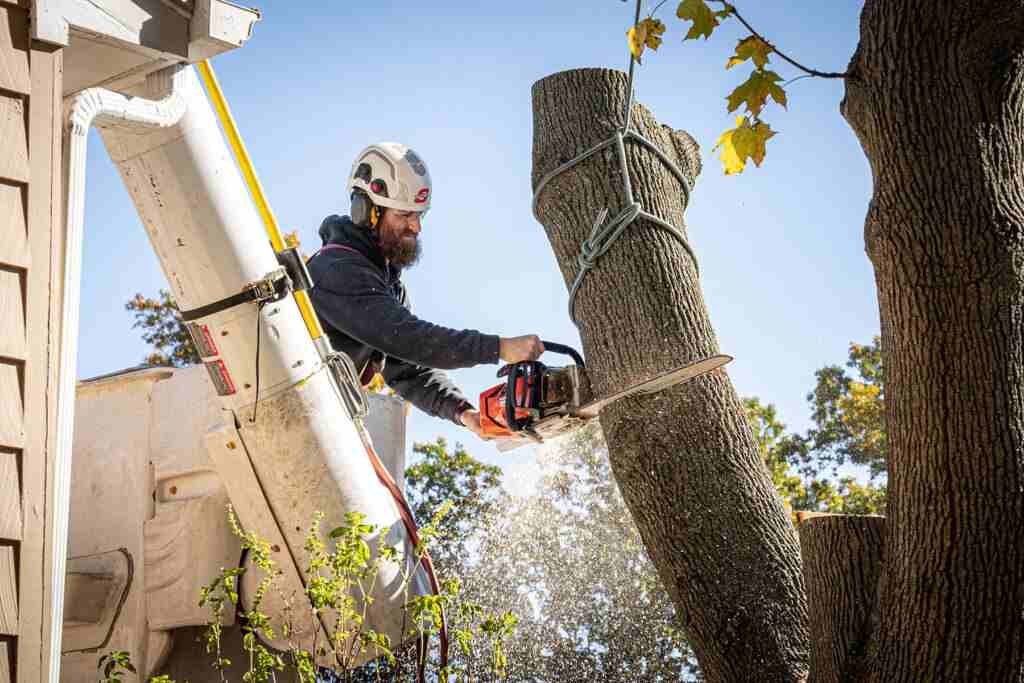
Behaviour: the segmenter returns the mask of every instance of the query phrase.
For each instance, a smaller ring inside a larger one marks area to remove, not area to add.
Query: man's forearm
[[[443,371],[416,366],[390,358],[385,368],[385,380],[400,396],[428,414],[448,420],[462,426],[461,413],[474,407]]]

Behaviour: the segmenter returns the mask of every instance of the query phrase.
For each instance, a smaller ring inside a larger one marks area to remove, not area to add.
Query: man
[[[419,233],[431,200],[431,181],[425,165],[412,149],[400,144],[387,142],[368,146],[354,162],[348,184],[351,201],[351,216],[328,216],[319,229],[324,246],[307,264],[315,285],[311,292],[312,303],[334,348],[351,356],[365,386],[378,371],[395,392],[430,415],[448,419],[482,436],[479,413],[450,380],[444,370],[490,363],[535,360],[545,349],[536,335],[504,338],[471,330],[456,330],[426,322],[412,314],[405,288],[400,279],[402,270],[415,264],[420,254]]]

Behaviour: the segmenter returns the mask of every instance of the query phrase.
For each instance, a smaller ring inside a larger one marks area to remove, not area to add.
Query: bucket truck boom
[[[403,557],[402,563],[384,563],[367,602],[367,626],[399,643],[406,638],[403,605],[411,596],[437,592],[430,565],[415,565],[416,528],[391,475],[376,456],[360,413],[361,388],[351,383],[344,358],[332,352],[301,290],[301,265],[272,228],[269,241],[264,229],[269,211],[245,159],[240,159],[241,174],[218,126],[222,124],[237,152],[240,144],[210,72],[203,71],[221,117],[220,122],[191,66],[176,66],[150,75],[140,91],[127,94],[91,88],[78,94],[68,107],[68,253],[64,278],[75,283],[80,277],[86,140],[90,126],[96,126],[136,208],[205,366],[169,379],[146,375],[150,387],[165,384],[178,399],[162,405],[153,395],[139,399],[179,411],[152,416],[162,432],[206,448],[165,471],[151,472],[147,489],[131,493],[132,500],[153,500],[156,511],[145,527],[147,548],[172,547],[182,533],[195,540],[195,557],[230,558],[238,549],[222,531],[224,510],[211,501],[230,499],[244,528],[270,541],[286,594],[302,595],[308,556],[302,542],[315,513],[323,513],[327,530],[342,524],[347,512],[360,512]],[[135,650],[141,676],[154,671],[169,644],[151,633],[195,622],[194,608],[169,609],[174,600],[195,603],[199,586],[213,578],[196,572],[161,583],[155,569],[146,579],[150,613],[134,616],[149,623],[151,636]],[[108,564],[111,575],[131,577],[133,560],[85,558],[68,563],[71,577],[79,567]],[[70,466],[55,474],[65,485],[57,514],[69,515]],[[161,503],[189,502],[192,508],[174,508],[181,520],[170,524],[160,518]],[[65,344],[62,377],[74,376],[75,344]],[[65,329],[77,330],[77,300],[65,300]],[[285,608],[276,592],[267,596],[262,609],[274,618]],[[114,477],[128,465],[97,461]],[[299,623],[294,638],[310,637],[314,626]],[[62,410],[75,410],[64,386]],[[80,605],[65,605],[65,612],[81,612]],[[75,643],[68,642],[62,651],[75,652]],[[156,453],[159,440],[145,447]],[[283,639],[269,643],[283,649]],[[160,465],[151,455],[150,468]],[[412,577],[403,589],[403,575]]]

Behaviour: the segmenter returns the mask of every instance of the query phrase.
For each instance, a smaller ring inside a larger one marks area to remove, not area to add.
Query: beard
[[[410,267],[418,261],[421,255],[421,247],[417,235],[407,231],[399,235],[380,235],[380,244],[382,252],[385,258],[397,267],[402,269]]]

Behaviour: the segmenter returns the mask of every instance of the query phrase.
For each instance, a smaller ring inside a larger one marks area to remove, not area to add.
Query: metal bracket
[[[276,257],[279,264],[285,268],[292,283],[293,291],[298,291],[309,290],[314,286],[306,264],[302,259],[297,247],[289,247],[276,252]]]
[[[340,351],[332,351],[326,359],[326,364],[334,378],[342,400],[352,419],[358,422],[368,414],[368,403],[353,362],[348,355]]]

